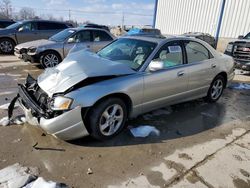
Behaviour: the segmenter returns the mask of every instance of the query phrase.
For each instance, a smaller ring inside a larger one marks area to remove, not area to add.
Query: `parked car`
[[[109,32],[110,32],[110,31],[109,27],[108,27],[104,25],[95,24],[91,23],[86,24],[79,26],[81,27],[88,28],[92,28],[103,29]]]
[[[118,134],[124,128],[126,120],[164,106],[200,98],[205,97],[208,102],[215,102],[219,99],[228,83],[233,79],[234,73],[234,62],[232,58],[218,52],[205,42],[194,38],[175,37],[169,38],[159,38],[136,36],[128,36],[117,39],[96,53],[97,54],[86,51],[80,51],[73,53],[66,57],[62,63],[53,68],[45,70],[36,80],[29,75],[25,84],[19,85],[18,96],[12,101],[10,106],[13,106],[17,98],[26,115],[28,122],[39,126],[49,133],[61,139],[68,140],[79,138],[89,134],[96,139],[104,140],[112,137]],[[11,115],[11,109],[9,111]]]
[[[216,42],[215,38],[211,35],[207,33],[197,32],[190,32],[182,34],[187,37],[192,37],[197,38],[206,42],[212,46],[214,48],[216,48]]]
[[[0,28],[2,29],[8,27],[10,25],[15,23],[15,21],[11,20],[0,20]]]
[[[161,36],[161,31],[159,29],[151,28],[133,28],[129,30],[126,34],[126,35],[133,36],[131,35],[136,36],[146,36],[144,35],[151,36]]]
[[[83,44],[83,48],[85,47],[90,49],[90,50],[95,52],[109,43],[116,38],[112,34],[103,29],[87,28],[69,28],[71,29],[66,29],[56,34],[47,40],[43,39],[44,40],[38,40],[20,44],[15,47],[15,55],[22,59],[26,61],[35,62],[39,62],[45,67],[53,67],[60,63],[67,55],[72,48],[77,44],[78,45]]]
[[[38,20],[33,20],[29,21],[23,21],[17,22],[11,25],[4,29],[0,30],[0,53],[13,53],[14,51],[14,47],[18,44],[30,41],[41,39],[47,39],[53,35],[64,29],[68,28],[72,26],[72,24],[61,22],[54,21]]]
[[[225,49],[225,54],[232,56],[235,60],[235,67],[246,71],[250,71],[250,32],[245,36],[239,36],[239,40],[232,42],[230,42],[227,46],[226,51]]]

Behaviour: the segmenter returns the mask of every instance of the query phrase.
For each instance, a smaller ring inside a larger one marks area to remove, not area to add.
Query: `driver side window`
[[[91,40],[91,31],[87,30],[85,31],[81,31],[77,33],[74,37],[74,41],[78,43],[79,42],[90,42]]]
[[[181,46],[179,42],[172,42],[164,45],[158,52],[152,60],[159,61],[163,62],[164,68],[167,68],[180,65],[183,64],[183,55]]]
[[[19,29],[19,30],[26,31],[32,31],[36,30],[35,23],[31,22],[30,22],[23,24]]]

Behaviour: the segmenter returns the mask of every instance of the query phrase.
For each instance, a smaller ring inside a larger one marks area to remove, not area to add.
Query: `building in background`
[[[243,35],[247,34],[250,30],[250,0],[156,0],[155,16],[154,23],[155,27],[161,30],[162,34],[171,35],[177,35],[182,34],[188,32],[201,32],[208,33],[214,36],[218,36],[218,42],[217,49],[223,51],[229,41],[235,40],[239,35]]]

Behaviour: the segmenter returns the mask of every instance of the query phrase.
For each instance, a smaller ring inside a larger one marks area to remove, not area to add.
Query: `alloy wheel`
[[[54,54],[49,54],[45,55],[43,59],[43,64],[44,62],[45,67],[54,67],[59,64],[59,58]]]
[[[221,79],[217,79],[213,84],[212,88],[211,89],[211,98],[214,100],[218,99],[222,93],[223,89],[223,81]]]
[[[118,104],[113,104],[115,105],[108,106],[104,111],[101,116],[99,123],[99,128],[101,133],[106,136],[110,136],[114,134],[118,131],[122,124],[124,116],[123,108]]]
[[[12,43],[6,40],[7,41],[2,41],[0,44],[0,48],[2,52],[6,53],[10,53],[13,49],[13,47]]]

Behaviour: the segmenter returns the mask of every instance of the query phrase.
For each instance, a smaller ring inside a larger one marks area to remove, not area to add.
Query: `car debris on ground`
[[[0,187],[3,188],[53,188],[67,188],[68,186],[62,183],[58,183],[51,181],[47,181],[42,178],[43,177],[38,177],[39,172],[37,168],[29,167],[25,167],[18,163],[15,164],[7,167],[1,170],[0,171]]]
[[[146,137],[150,135],[154,135],[158,136],[160,135],[160,131],[154,127],[153,126],[145,125],[141,125],[143,126],[139,126],[134,128],[130,128],[130,131],[134,137]]]

